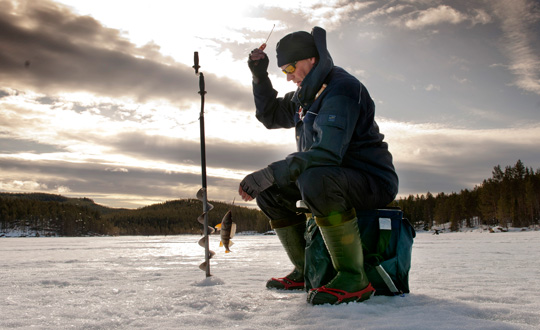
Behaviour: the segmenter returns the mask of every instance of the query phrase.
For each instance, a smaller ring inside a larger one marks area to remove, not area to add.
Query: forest
[[[109,208],[96,204],[89,198],[68,198],[63,196],[43,193],[0,193],[0,235],[11,230],[22,230],[45,236],[77,236],[100,235],[159,235],[202,234],[202,226],[197,222],[197,218],[202,212],[202,203],[195,199],[169,201],[144,207],[134,210]],[[211,201],[214,206],[213,210],[208,213],[209,223],[212,227],[221,222],[222,218],[228,210],[232,210],[233,220],[237,225],[237,231],[254,231],[262,233],[270,229],[268,221],[264,215],[259,210]]]
[[[41,193],[18,194],[0,193],[0,234],[12,230],[19,230],[36,232],[37,235],[52,236],[79,236],[91,234],[105,234],[112,231],[111,225],[101,217],[105,208],[98,205],[88,198],[74,199],[67,198],[63,196]]]
[[[428,229],[448,223],[452,232],[464,227],[477,227],[481,225],[494,226],[499,226],[503,228],[514,227],[526,227],[538,225],[540,217],[540,169],[535,170],[526,167],[522,161],[518,160],[514,166],[506,166],[504,171],[499,164],[493,168],[492,178],[486,179],[479,185],[475,186],[473,190],[463,189],[458,193],[454,192],[447,194],[441,192],[434,196],[429,192],[425,195],[416,196],[410,195],[406,198],[402,198],[393,202],[392,205],[399,207],[403,210],[405,216],[417,227]]]
[[[68,198],[63,196],[43,193],[0,193],[0,236],[11,230],[25,230],[39,235],[50,236],[127,235],[157,235],[202,234],[202,226],[197,222],[197,218],[202,212],[202,203],[195,199],[174,200],[148,206],[133,210],[109,208],[98,204],[87,198]],[[537,226],[540,218],[540,169],[527,168],[522,161],[518,160],[515,165],[502,168],[499,164],[493,168],[492,178],[486,179],[472,190],[464,189],[459,192],[420,195],[410,196],[393,201],[390,206],[401,208],[406,218],[417,228],[429,229],[449,225],[449,230],[456,231],[462,228],[482,226],[519,227]],[[213,201],[214,209],[208,213],[210,226],[217,225],[228,210],[232,210],[233,221],[237,224],[237,232],[250,231],[261,233],[270,230],[268,221],[260,210]]]
[[[202,202],[196,199],[187,199],[183,200],[176,200],[144,207],[136,210],[130,210],[118,212],[113,212],[102,217],[111,224],[117,230],[116,234],[123,235],[164,235],[187,234],[202,234],[202,226],[197,220],[198,216],[202,214]],[[219,223],[228,210],[232,210],[233,221],[237,224],[237,232],[248,231],[253,231],[261,233],[271,230],[267,219],[262,212],[258,210],[214,201],[209,202],[215,207],[208,214],[208,219],[209,225],[213,227]]]

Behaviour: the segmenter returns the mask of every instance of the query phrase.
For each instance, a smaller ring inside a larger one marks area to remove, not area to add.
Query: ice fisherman
[[[362,247],[355,210],[383,208],[393,201],[398,191],[398,178],[394,168],[392,156],[374,119],[375,105],[366,88],[361,82],[342,68],[335,66],[327,48],[326,31],[319,27],[314,27],[311,33],[300,31],[288,34],[276,44],[277,64],[286,75],[287,79],[298,85],[296,90],[278,98],[266,71],[270,61],[262,49],[254,49],[249,55],[248,64],[253,76],[253,91],[257,118],[267,129],[296,128],[297,151],[280,160],[246,176],[240,183],[239,193],[246,202],[255,198],[257,204],[269,220],[294,267],[293,271],[284,277],[271,279],[266,283],[267,288],[290,290],[304,289],[305,239],[306,217],[296,206],[297,200],[303,200],[311,211],[320,230],[337,274],[329,283],[308,293],[307,301],[314,305],[367,300],[374,291],[365,273]]]

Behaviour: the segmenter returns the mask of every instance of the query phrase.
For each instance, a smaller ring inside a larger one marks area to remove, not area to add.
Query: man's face
[[[293,73],[287,73],[287,81],[292,81],[299,87],[303,80],[311,70],[316,62],[316,57],[302,60],[296,62],[296,68]],[[282,71],[290,64],[287,64],[281,67]]]

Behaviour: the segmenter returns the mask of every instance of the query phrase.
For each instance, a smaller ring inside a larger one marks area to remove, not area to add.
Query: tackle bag
[[[364,259],[364,268],[368,278],[376,290],[375,295],[392,295],[409,293],[409,272],[411,265],[412,244],[415,237],[415,232],[408,220],[404,218],[401,210],[397,209],[357,210],[357,219],[362,243]],[[323,286],[332,280],[337,273],[333,267],[331,259],[319,229],[313,217],[308,219],[305,235],[306,240],[305,261],[305,285],[306,291]]]

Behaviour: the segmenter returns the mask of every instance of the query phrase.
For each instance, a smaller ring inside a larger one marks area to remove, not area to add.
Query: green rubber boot
[[[352,302],[359,302],[369,299],[374,290],[365,274],[361,240],[355,210],[344,213],[323,218],[316,217],[316,222],[319,227],[325,243],[331,257],[332,262],[337,274],[329,283],[319,288],[312,289],[308,294],[307,301],[313,305],[330,304],[336,304]]]
[[[275,231],[287,254],[290,260],[294,266],[294,270],[285,277],[277,278],[272,278],[266,283],[266,287],[269,288],[285,290],[303,290],[304,288],[305,247],[306,243],[304,235],[306,227],[306,219],[304,214],[293,219],[270,220],[271,226]]]

